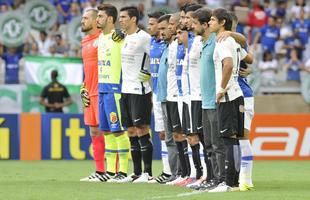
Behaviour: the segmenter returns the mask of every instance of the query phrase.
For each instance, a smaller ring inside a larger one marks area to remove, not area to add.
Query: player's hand
[[[221,99],[224,95],[224,93],[217,93],[216,98],[216,103],[219,104]]]
[[[84,107],[88,107],[90,104],[90,100],[87,89],[85,88],[85,84],[83,83],[80,88],[80,93],[82,102]]]
[[[229,36],[230,38],[231,32],[229,31],[226,31],[219,33],[216,38],[216,42],[220,42],[225,41]]]
[[[240,68],[239,73],[239,75],[245,78],[250,74],[252,73],[252,71],[251,67],[248,66],[247,68]]]
[[[125,37],[125,34],[121,31],[123,30],[117,29],[116,28],[112,35],[112,39],[114,42],[118,42],[122,41]]]
[[[149,81],[150,77],[151,79],[151,74],[146,70],[140,70],[138,77],[138,78],[141,82],[145,82]]]
[[[160,133],[159,131],[159,136],[160,140],[165,140],[165,131],[161,131]]]

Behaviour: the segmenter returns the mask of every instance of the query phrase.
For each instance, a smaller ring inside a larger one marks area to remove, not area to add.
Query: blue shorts
[[[124,131],[124,129],[121,123],[121,115],[119,101],[121,97],[121,93],[99,93],[99,129],[103,131],[115,132]]]

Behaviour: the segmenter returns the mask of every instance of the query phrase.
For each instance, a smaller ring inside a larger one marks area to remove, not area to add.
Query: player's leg
[[[156,94],[153,93],[152,97],[153,103],[154,122],[155,124],[155,132],[158,132],[161,143],[161,156],[163,167],[162,173],[157,177],[153,180],[150,182],[155,183],[163,183],[167,181],[170,177],[171,176],[171,172],[168,159],[168,155],[167,146],[165,140],[165,130],[164,123],[163,112],[161,107],[161,103],[157,101],[157,97]]]
[[[172,129],[171,119],[169,117],[168,119],[167,107],[166,102],[165,102],[161,104],[163,115],[164,120],[165,136],[165,142],[167,147],[168,155],[168,159],[171,172],[171,177],[166,181],[169,182],[170,182],[176,179],[178,174],[178,171],[182,171],[178,168],[180,168],[180,164],[178,164],[179,159],[178,158],[178,152],[176,144],[173,138]]]
[[[91,175],[88,177],[80,179],[80,181],[105,181],[105,179],[103,176],[105,171],[104,160],[105,144],[104,137],[102,133],[99,129],[98,126],[99,122],[98,117],[98,96],[95,96],[90,98],[90,106],[85,108],[84,109],[84,120],[86,125],[89,125],[90,129],[90,133],[92,144],[93,155],[95,163],[96,168],[96,172]]]
[[[190,117],[187,121],[190,125],[190,134],[187,135],[188,142],[192,150],[192,154],[193,162],[195,167],[196,175],[195,173],[196,179],[196,181],[186,186],[189,187],[199,185],[203,182],[204,178],[203,177],[203,168],[201,163],[200,152],[200,140],[199,135],[201,134],[202,130],[202,116],[201,101],[193,101],[188,105],[189,107],[189,111]]]
[[[112,138],[115,143],[116,147],[115,146],[116,151],[118,154],[119,165],[119,169],[116,176],[112,179],[108,181],[110,182],[118,182],[125,179],[127,177],[129,152],[130,144],[129,139],[127,134],[125,134],[124,129],[122,126],[121,121],[121,117],[119,101],[121,97],[121,94],[116,93],[113,93],[109,94],[108,107],[109,119],[109,125],[110,133],[105,135],[107,135]]]
[[[249,135],[251,126],[251,122],[254,115],[254,98],[252,97],[247,97],[249,98],[244,98],[244,106],[245,110],[244,115],[244,137],[239,140],[241,152],[241,163],[239,181],[240,182],[239,186],[241,191],[244,191],[249,190],[253,188],[252,178],[253,158],[253,153],[251,145],[249,139]]]
[[[132,95],[132,108],[133,106],[132,113],[133,123],[136,128],[136,132],[139,138],[139,141],[141,149],[142,158],[144,165],[144,172],[138,179],[134,181],[134,183],[138,183],[147,182],[152,179],[152,163],[153,145],[151,140],[150,131],[149,127],[151,119],[152,105],[151,93],[147,93],[149,94],[141,95]]]
[[[188,179],[189,179],[190,173],[191,173],[189,156],[188,155],[188,142],[187,142],[185,134],[182,133],[182,127],[179,109],[178,106],[178,102],[167,102],[167,107],[168,115],[171,120],[172,127],[173,133],[173,138],[176,144],[178,151],[178,155],[180,163],[181,172],[181,176],[177,179],[169,183],[170,184],[175,185],[180,184]]]
[[[240,167],[240,159],[241,155],[240,150],[238,137],[243,135],[243,124],[244,122],[242,118],[243,114],[242,106],[244,105],[243,101],[243,97],[240,97],[230,102],[220,103],[218,110],[219,120],[220,133],[223,138],[224,143],[225,147],[225,160],[226,164],[225,169],[225,182],[221,183],[214,189],[208,192],[226,192],[231,191],[237,186],[239,186],[238,182]]]
[[[131,109],[132,105],[130,103],[130,94],[126,94],[122,93],[121,96],[120,102],[121,120],[122,126],[127,127],[127,132],[129,139],[131,148],[131,155],[133,163],[133,174],[129,175],[126,180],[119,181],[122,182],[131,182],[136,179],[140,176],[142,171],[141,159],[141,148],[139,143],[139,139],[137,135],[135,127],[134,128],[133,123],[131,115]]]

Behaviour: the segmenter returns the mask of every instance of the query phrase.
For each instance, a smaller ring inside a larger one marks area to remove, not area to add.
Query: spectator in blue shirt
[[[257,33],[254,40],[254,49],[257,49],[257,45],[259,40],[260,40],[263,50],[264,51],[268,50],[274,53],[275,49],[275,44],[278,39],[279,39],[280,35],[280,28],[276,26],[277,18],[276,16],[272,16],[268,18],[268,24],[264,26],[259,30],[261,31]]]
[[[23,55],[17,52],[17,48],[8,48],[7,52],[3,53],[1,56],[5,63],[5,83],[8,84],[18,84],[19,82],[19,62]]]
[[[284,66],[284,69],[287,70],[287,81],[293,81],[300,82],[300,71],[304,70],[305,72],[306,70],[306,69],[304,65],[298,57],[298,54],[296,49],[292,49],[291,51],[290,58]]]
[[[310,22],[309,18],[305,16],[305,12],[302,8],[300,14],[300,18],[295,18],[297,19],[293,20],[291,24],[294,34],[300,38],[303,45],[306,45],[308,42],[309,33],[310,29]]]

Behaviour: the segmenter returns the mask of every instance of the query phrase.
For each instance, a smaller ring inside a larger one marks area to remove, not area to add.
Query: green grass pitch
[[[215,194],[207,193],[198,193],[182,187],[161,185],[157,184],[127,184],[97,183],[79,182],[80,178],[87,175],[92,171],[94,164],[92,161],[38,161],[34,162],[16,161],[2,161],[0,163],[0,200],[98,200],[161,200],[166,199],[177,200],[214,200],[226,199],[229,200],[261,200],[298,200],[302,199],[306,200],[310,200],[310,161],[255,161],[253,178],[255,186],[255,191],[243,192],[219,193]],[[154,161],[153,170],[155,175],[159,174],[161,169],[161,165],[160,161]]]

